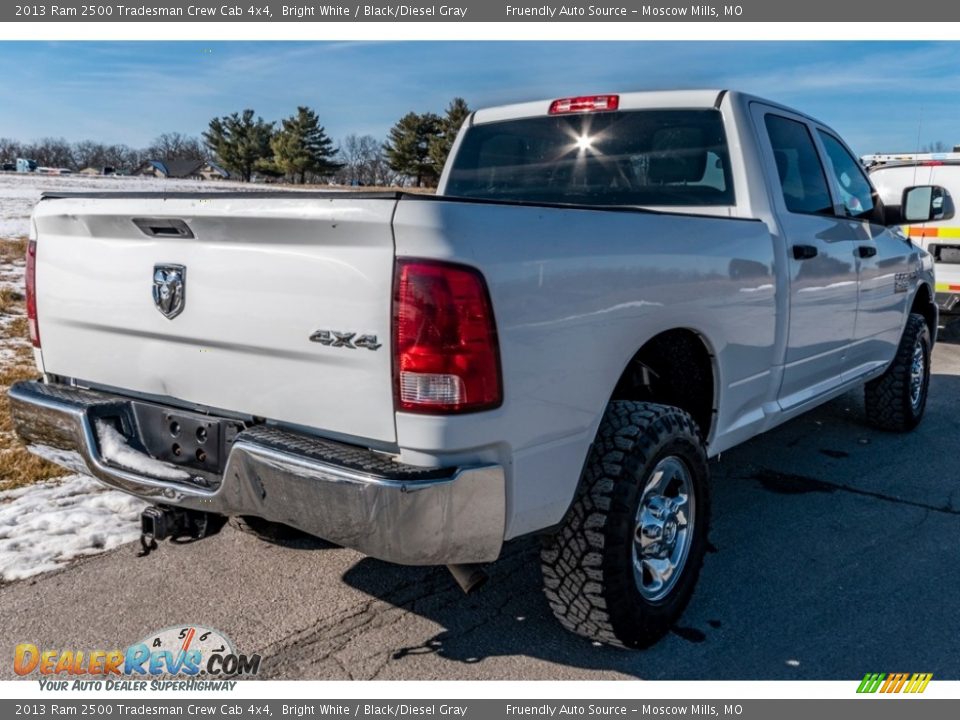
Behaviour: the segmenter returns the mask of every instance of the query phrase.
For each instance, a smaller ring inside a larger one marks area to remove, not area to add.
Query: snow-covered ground
[[[14,238],[29,235],[29,219],[33,206],[44,192],[124,191],[141,192],[155,191],[228,190],[250,190],[258,187],[239,183],[218,181],[172,180],[144,177],[107,177],[74,175],[60,176],[47,176],[30,174],[0,173],[0,238]]]
[[[29,340],[24,337],[6,337],[6,326],[15,321],[16,315],[9,313],[0,313],[0,340],[0,366],[16,362],[18,357],[22,357],[24,353],[29,347]],[[0,262],[0,289],[8,288],[20,293],[24,293],[25,258],[19,258],[11,262]],[[0,232],[0,239],[7,238]]]
[[[145,505],[142,501],[122,493],[108,490],[91,477],[72,475],[64,478],[35,484],[0,493],[0,581],[12,581],[55,569],[75,557],[100,553],[137,539],[139,535],[139,514]]]
[[[15,239],[29,234],[29,216],[32,206],[43,190],[37,187],[32,178],[17,182],[10,182],[11,175],[0,174],[0,239]],[[25,258],[18,257],[10,262],[0,260],[0,289],[8,288],[20,293],[24,291]],[[14,337],[0,340],[0,365],[16,362],[30,344],[26,338]],[[4,330],[6,326],[14,321],[16,316],[10,313],[0,313],[0,330]],[[27,203],[24,199],[29,194],[35,199]]]
[[[145,503],[128,495],[107,489],[90,477],[71,475],[55,480],[33,484],[0,493],[0,581],[10,581],[49,571],[76,557],[99,553],[137,539],[139,532],[138,516]],[[33,207],[43,192],[115,191],[172,191],[253,189],[236,183],[166,180],[160,179],[0,174],[0,238],[17,238],[29,235],[29,218]],[[23,291],[24,261],[0,264],[0,285]],[[15,362],[18,354],[17,346],[25,347],[29,344],[24,338],[0,340],[0,363]],[[2,316],[0,322],[11,322],[12,316]]]

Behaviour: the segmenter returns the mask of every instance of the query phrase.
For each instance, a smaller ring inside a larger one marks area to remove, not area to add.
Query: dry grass
[[[11,263],[15,261],[23,261],[25,258],[28,239],[24,237],[13,239],[0,239],[0,265]]]
[[[0,329],[0,341],[7,340],[23,339],[29,337],[29,329],[28,322],[25,316],[18,316],[8,319]],[[1,316],[4,311],[0,311]],[[32,360],[32,356],[28,359]],[[0,342],[1,347],[3,342]]]
[[[15,308],[16,304],[23,300],[23,295],[19,292],[10,287],[0,287],[0,315],[7,314],[12,314]]]
[[[31,364],[20,363],[15,365],[5,366],[0,370],[0,387],[7,388],[16,382],[27,379],[36,379],[38,376],[38,370]],[[0,432],[11,428],[6,424],[9,420],[9,417],[0,417]],[[7,395],[4,391],[3,396]]]
[[[35,378],[38,371],[31,365],[18,365],[11,367],[4,367],[0,374],[0,490],[6,490],[64,475],[63,469],[27,452],[13,432],[12,422],[9,410],[9,402],[6,391],[10,384],[19,380]]]
[[[0,491],[9,490],[33,484],[41,481],[64,476],[66,472],[63,468],[48,462],[28,452],[20,446],[8,447],[11,443],[5,440],[0,440]],[[7,413],[5,395],[0,406],[0,412]]]
[[[20,365],[13,368],[4,368],[0,388],[0,491],[7,490],[64,475],[65,471],[60,467],[47,462],[28,452],[13,431],[9,408],[9,401],[6,390],[12,382],[36,377],[36,370],[31,366]]]
[[[19,291],[4,285],[0,290],[0,349],[6,351],[0,366],[0,490],[6,490],[63,475],[64,470],[27,452],[14,433],[9,408],[7,393],[9,386],[20,380],[35,378],[37,374],[33,359],[31,345],[22,341],[29,336],[23,294]],[[0,238],[0,270],[15,260],[22,260],[26,246],[26,239],[7,240]]]

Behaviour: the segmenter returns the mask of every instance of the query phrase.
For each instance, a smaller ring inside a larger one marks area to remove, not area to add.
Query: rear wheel
[[[708,471],[704,447],[696,425],[689,415],[676,407],[628,401],[613,401],[607,409],[585,469],[578,494],[559,531],[546,544],[540,555],[544,588],[551,609],[564,627],[591,639],[628,648],[648,647],[668,632],[691,598],[705,553],[709,521]]]
[[[915,313],[909,316],[894,360],[885,373],[865,385],[865,407],[868,420],[880,429],[902,432],[911,430],[918,425],[925,411],[929,386],[931,349],[930,334],[923,316]]]

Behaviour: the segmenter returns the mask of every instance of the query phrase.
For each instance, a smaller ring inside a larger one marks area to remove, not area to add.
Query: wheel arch
[[[679,407],[691,415],[699,428],[702,438],[707,442],[715,428],[720,384],[716,350],[706,335],[692,327],[675,327],[658,332],[641,344],[626,362],[607,400],[630,400],[652,402]]]
[[[629,400],[675,406],[685,411],[693,418],[704,446],[708,446],[716,427],[721,381],[721,371],[714,345],[705,333],[689,325],[669,327],[652,332],[630,355],[626,355],[615,382],[603,396],[592,430],[593,436],[597,434],[610,402],[617,400]],[[644,382],[644,367],[662,376],[657,370],[668,361],[671,349],[680,349],[688,362],[671,365],[674,369],[679,368],[680,372],[672,375],[671,382],[657,384]],[[558,523],[542,528],[537,534],[546,537],[552,536],[566,519],[584,482],[584,471],[594,443],[592,438],[582,457],[578,479],[569,498],[566,511]],[[678,387],[677,380],[689,366],[692,359],[698,382],[685,382],[682,386],[685,392],[678,394],[670,392]]]
[[[929,332],[932,343],[935,342],[937,335],[939,311],[936,304],[934,293],[927,282],[921,282],[915,292],[909,313],[917,313],[923,316]]]

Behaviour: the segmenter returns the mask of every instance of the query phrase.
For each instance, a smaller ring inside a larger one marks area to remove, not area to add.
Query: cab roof
[[[648,91],[609,94],[619,96],[619,110],[629,110],[663,108],[691,109],[717,107],[722,96],[726,91],[719,89]],[[551,104],[557,97],[542,100],[498,106],[477,110],[473,116],[473,124],[480,124],[515,119],[548,115]]]
[[[719,88],[706,88],[704,89],[643,91],[619,93],[605,93],[605,95],[616,95],[619,99],[619,110],[664,109],[702,109],[719,108],[725,100],[745,104],[755,101],[799,115],[822,125],[826,125],[805,113],[773,101],[736,91]],[[550,98],[536,101],[504,105],[477,110],[471,117],[470,124],[483,124],[523,118],[545,116],[549,114],[551,104],[559,98]]]

